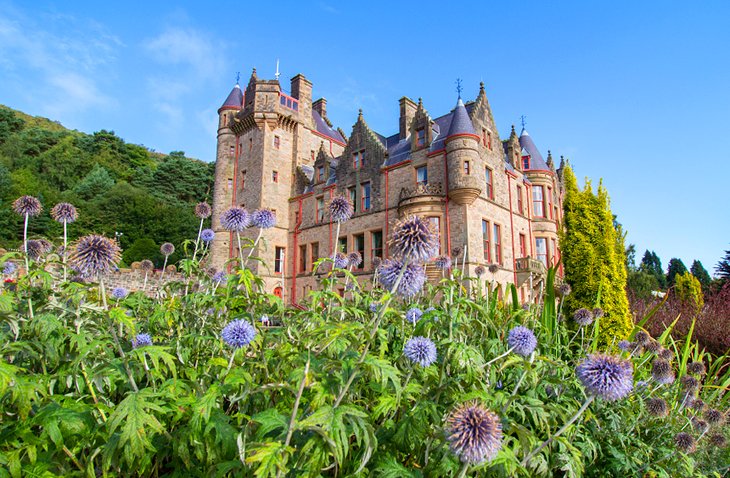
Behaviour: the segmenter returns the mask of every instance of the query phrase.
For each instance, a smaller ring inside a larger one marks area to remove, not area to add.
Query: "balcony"
[[[463,205],[471,205],[481,193],[480,183],[475,176],[457,176],[450,180],[449,198],[458,204]]]
[[[414,186],[401,188],[398,205],[399,213],[402,216],[408,213],[435,211],[440,211],[442,206],[445,202],[445,196],[441,182],[434,182],[430,183],[418,183]]]
[[[515,264],[517,279],[517,288],[531,279],[533,287],[538,282],[544,280],[547,276],[547,269],[541,261],[530,257],[516,258]]]

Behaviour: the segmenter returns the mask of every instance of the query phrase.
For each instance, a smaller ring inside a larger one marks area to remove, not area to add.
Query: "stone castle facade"
[[[267,291],[283,297],[286,303],[296,303],[318,284],[313,265],[318,258],[330,256],[338,247],[345,252],[360,251],[364,260],[360,268],[352,271],[366,280],[372,277],[374,257],[389,257],[387,242],[395,221],[413,213],[428,218],[439,231],[441,255],[460,250],[458,259],[473,276],[477,266],[498,265],[497,273],[487,272],[485,279],[501,284],[516,283],[522,301],[528,300],[544,279],[547,266],[558,263],[560,252],[557,233],[562,221],[561,167],[556,170],[550,153],[545,161],[524,127],[519,137],[513,127],[508,139],[501,140],[482,84],[475,100],[465,103],[459,98],[453,110],[433,119],[422,103],[403,96],[399,101],[398,133],[386,137],[369,128],[361,111],[349,134],[333,127],[327,116],[327,101],[323,98],[313,101],[312,83],[300,74],[291,79],[290,93],[286,93],[278,80],[259,79],[254,69],[244,92],[237,83],[219,110],[219,117],[212,227],[217,232],[211,248],[213,265],[218,268],[239,255],[235,236],[222,228],[218,217],[231,206],[241,206],[251,211],[264,207],[276,212],[277,227],[266,230],[256,253],[264,262],[249,261],[248,266],[264,279]],[[335,195],[347,196],[356,207],[352,219],[342,225],[337,238],[336,225],[329,220],[328,205]],[[441,275],[429,266],[427,271],[434,280]],[[243,234],[254,240],[258,230],[248,230]]]

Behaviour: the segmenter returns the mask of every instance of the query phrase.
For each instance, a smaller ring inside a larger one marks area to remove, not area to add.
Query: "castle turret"
[[[479,140],[463,101],[459,98],[453,114],[450,126],[445,141],[446,147],[449,179],[448,180],[449,198],[460,204],[471,204],[481,192],[480,184],[476,177],[475,169],[479,161]]]

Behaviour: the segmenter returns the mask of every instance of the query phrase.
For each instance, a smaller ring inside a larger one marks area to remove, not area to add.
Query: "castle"
[[[433,119],[420,99],[400,98],[399,132],[386,137],[369,128],[361,111],[349,135],[329,122],[325,98],[312,101],[312,83],[300,74],[291,79],[290,92],[286,94],[278,80],[258,79],[255,68],[244,91],[236,84],[219,110],[213,215],[214,240],[211,246],[212,264],[220,269],[228,259],[239,256],[235,236],[221,227],[219,216],[232,205],[250,209],[269,208],[276,214],[277,226],[266,231],[256,254],[263,262],[250,261],[248,266],[265,281],[267,291],[283,297],[286,303],[295,304],[318,284],[312,266],[318,258],[331,256],[337,247],[344,252],[360,251],[364,262],[353,273],[369,280],[374,273],[373,259],[388,257],[387,241],[395,221],[413,213],[428,218],[440,234],[440,254],[450,255],[456,249],[460,249],[458,260],[473,277],[477,266],[498,265],[497,273],[488,272],[484,280],[517,285],[521,301],[528,300],[546,277],[546,267],[559,262],[558,232],[562,219],[561,165],[556,171],[550,152],[545,160],[524,127],[518,138],[513,126],[509,139],[501,140],[482,84],[475,100],[465,103],[459,98],[452,111]],[[341,225],[339,237],[334,237],[336,225],[329,220],[328,203],[337,195],[348,197],[354,206],[354,217]],[[426,271],[432,280],[441,276],[430,265]],[[255,239],[258,230],[247,230],[243,234]]]

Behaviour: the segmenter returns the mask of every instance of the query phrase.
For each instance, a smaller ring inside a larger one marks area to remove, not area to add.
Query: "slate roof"
[[[542,170],[549,171],[550,169],[537,148],[527,131],[523,127],[519,139],[519,143],[522,150],[522,156],[529,155],[530,157],[530,168],[527,170]]]
[[[468,113],[461,98],[459,98],[456,106],[452,113],[452,119],[448,131],[447,137],[460,134],[471,134],[475,135],[476,133]]]
[[[345,140],[339,132],[331,127],[326,122],[316,110],[312,110],[312,115],[314,122],[316,131],[321,134],[338,142],[345,143]]]
[[[241,109],[243,102],[243,94],[240,87],[237,82],[222,105],[219,109],[219,111],[223,109]]]

